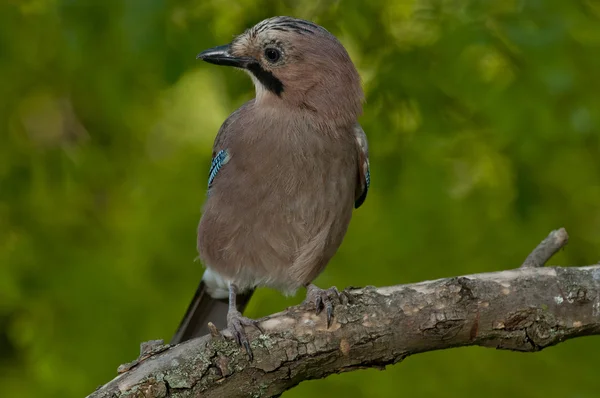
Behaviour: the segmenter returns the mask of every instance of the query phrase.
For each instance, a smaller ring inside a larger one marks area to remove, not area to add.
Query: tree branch
[[[543,267],[548,260],[557,252],[568,243],[568,235],[564,227],[551,232],[528,256],[521,267],[525,268],[530,267]]]
[[[252,328],[247,329],[254,354],[254,362],[248,362],[245,352],[228,338],[206,336],[172,347],[163,346],[142,358],[131,368],[91,394],[92,398],[139,397],[238,397],[277,396],[304,380],[322,378],[331,374],[369,367],[381,368],[417,353],[454,347],[474,345],[517,351],[537,351],[574,337],[600,334],[600,266],[556,268],[525,267],[507,271],[464,276],[397,286],[345,290],[341,295],[342,302],[336,306],[333,324],[327,330],[324,313],[317,317],[311,308],[297,306],[261,319],[261,325],[267,334],[261,335]]]

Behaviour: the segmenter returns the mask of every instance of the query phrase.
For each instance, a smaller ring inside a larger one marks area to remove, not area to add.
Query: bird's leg
[[[314,304],[317,316],[324,309],[326,310],[327,322],[327,329],[331,324],[333,313],[333,299],[339,299],[339,292],[335,286],[325,290],[318,287],[313,284],[306,285],[307,291],[306,299],[304,301],[305,304]]]
[[[227,326],[230,330],[234,338],[239,345],[244,347],[251,362],[253,359],[253,355],[243,326],[255,326],[261,333],[265,333],[259,325],[258,321],[245,317],[239,312],[236,306],[237,287],[233,284],[229,284],[229,305],[227,317]]]

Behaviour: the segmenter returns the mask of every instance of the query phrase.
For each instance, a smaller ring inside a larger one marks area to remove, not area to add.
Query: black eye
[[[281,57],[281,53],[278,49],[272,48],[267,48],[264,53],[264,54],[266,58],[269,62],[273,63],[277,62],[280,58]]]

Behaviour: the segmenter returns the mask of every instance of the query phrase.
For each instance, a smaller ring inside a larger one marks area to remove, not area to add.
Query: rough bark
[[[155,347],[130,368],[122,368],[123,373],[90,395],[95,398],[136,397],[262,397],[277,396],[304,380],[322,378],[331,374],[369,367],[381,368],[417,353],[454,347],[474,345],[517,351],[538,351],[573,337],[600,334],[600,265],[585,267],[553,267],[525,266],[514,270],[449,278],[412,284],[377,288],[348,289],[341,293],[341,303],[336,306],[333,324],[327,330],[325,315],[316,316],[310,307],[297,306],[261,319],[261,325],[266,334],[261,335],[252,328],[247,328],[255,359],[249,363],[244,351],[228,338],[207,336],[172,347]]]

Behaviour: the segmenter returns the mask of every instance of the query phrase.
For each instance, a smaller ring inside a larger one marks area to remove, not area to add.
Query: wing
[[[358,150],[358,182],[355,197],[355,208],[359,208],[363,204],[366,199],[368,190],[370,185],[370,172],[368,152],[368,144],[366,135],[361,126],[357,123],[354,127],[354,132]]]

